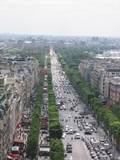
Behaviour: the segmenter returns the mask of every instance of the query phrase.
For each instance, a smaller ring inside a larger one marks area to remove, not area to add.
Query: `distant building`
[[[118,78],[116,79],[113,78],[115,77],[120,77],[120,61],[117,59],[100,59],[94,58],[96,59],[88,60],[83,60],[81,61],[79,66],[79,70],[81,74],[84,78],[86,82],[88,82],[92,86],[99,91],[100,95],[109,100],[110,98],[110,102],[116,104],[114,103],[119,103],[120,100],[119,99],[118,93],[114,94],[111,89],[114,87],[111,87],[113,82],[114,79],[114,84],[116,83],[119,87],[119,83]],[[114,91],[117,92],[118,92],[118,89]],[[114,88],[115,90],[115,85]],[[112,97],[113,95],[113,99]]]
[[[4,86],[4,78],[2,77],[0,77],[0,160],[4,160],[5,158],[5,154],[6,156],[8,146],[10,141],[10,109],[7,104],[6,96],[6,92]]]
[[[100,81],[101,75],[104,69],[103,67],[102,69],[102,67],[98,65],[99,66],[94,67],[93,71],[91,71],[91,75],[90,84],[95,88],[98,90],[99,90],[100,86]]]
[[[109,83],[109,94],[110,100],[112,104],[120,104],[120,77],[115,77],[111,78],[111,79]]]

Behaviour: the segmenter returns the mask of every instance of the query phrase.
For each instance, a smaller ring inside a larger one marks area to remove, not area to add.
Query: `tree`
[[[51,139],[50,143],[51,153],[50,159],[53,160],[64,160],[64,148],[62,143],[61,140],[57,139]]]

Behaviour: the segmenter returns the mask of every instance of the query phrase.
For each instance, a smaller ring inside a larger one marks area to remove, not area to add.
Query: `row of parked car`
[[[41,109],[41,117],[40,115],[41,121],[41,127],[40,132],[39,147],[39,155],[38,160],[40,159],[43,160],[49,160],[50,158],[50,149],[49,138],[48,123],[48,86],[47,79],[47,75],[45,75],[44,81],[43,92],[44,90],[43,95],[43,101]]]
[[[14,135],[13,140],[13,141],[10,145],[8,151],[6,159],[9,160],[24,160],[26,158],[26,154],[27,140],[28,135],[30,130],[31,118],[31,114],[27,111],[23,111],[21,121],[17,124]]]

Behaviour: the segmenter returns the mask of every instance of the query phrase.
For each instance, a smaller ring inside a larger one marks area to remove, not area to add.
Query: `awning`
[[[7,154],[7,159],[12,160],[14,160],[14,158],[8,155]]]
[[[18,154],[14,154],[10,153],[7,155],[7,159],[8,157],[13,158],[13,160],[16,158],[20,158],[20,155]]]

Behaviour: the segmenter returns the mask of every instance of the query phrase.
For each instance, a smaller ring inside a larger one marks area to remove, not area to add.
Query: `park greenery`
[[[89,60],[90,56],[89,57],[88,53],[84,55],[80,52],[75,53],[76,51],[76,49],[74,53],[74,49],[72,49],[68,47],[64,48],[56,48],[56,52],[58,53],[58,56],[63,68],[68,76],[72,84],[86,105],[91,108],[98,122],[98,124],[102,124],[106,133],[111,137],[113,137],[116,143],[116,147],[120,150],[120,110],[118,106],[115,106],[117,107],[111,109],[104,105],[102,103],[98,97],[98,92],[93,88],[87,84],[81,75],[78,69],[78,65],[79,65],[81,59],[88,58]]]

